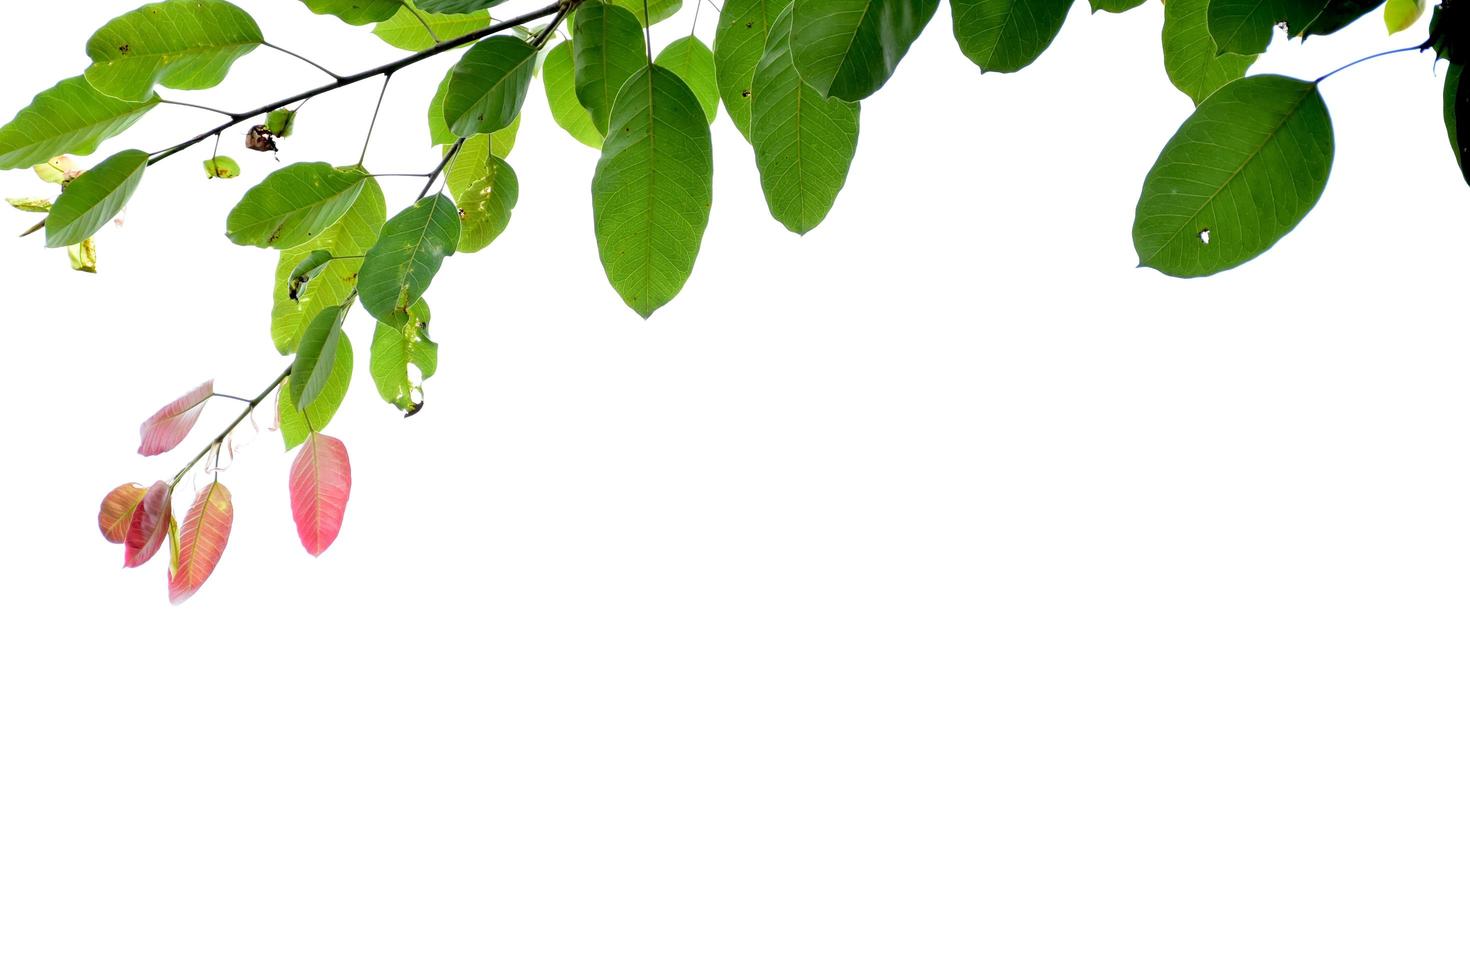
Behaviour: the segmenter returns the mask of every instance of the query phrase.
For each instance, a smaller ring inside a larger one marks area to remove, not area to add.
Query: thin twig
[[[290,376],[291,367],[287,367],[269,386],[249,401],[243,411],[202,450],[181,469],[171,482],[170,488],[171,492],[192,468],[207,456],[210,451],[219,448],[238,426]]]
[[[229,111],[209,106],[188,102],[159,98],[159,104],[173,105],[198,109],[215,113],[229,117],[234,118],[235,114]]]
[[[384,75],[384,80],[364,142],[358,163],[359,167],[363,164],[383,102],[388,86],[392,79],[393,75],[391,72]]]
[[[341,80],[343,76],[328,69],[318,63],[295,52],[268,42],[262,42],[263,46],[273,49],[297,59],[323,72],[337,80]]]
[[[1424,46],[1420,45],[1413,46],[1379,52],[1362,57],[1341,66],[1317,78],[1313,84],[1318,84],[1338,73],[1359,64],[1389,55],[1426,50]]]

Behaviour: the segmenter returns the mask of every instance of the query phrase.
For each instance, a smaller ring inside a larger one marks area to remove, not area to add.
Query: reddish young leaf
[[[140,426],[141,442],[138,453],[145,456],[157,455],[168,451],[180,444],[192,429],[202,411],[204,404],[213,394],[213,380],[205,383],[162,408]]]
[[[101,532],[108,541],[117,544],[124,543],[135,510],[146,494],[147,489],[137,483],[127,483],[119,486],[107,494],[101,505],[98,521]]]
[[[141,566],[157,553],[167,536],[170,517],[171,486],[163,481],[158,481],[149,488],[140,504],[135,509],[125,539],[125,567],[129,568]]]
[[[180,536],[177,568],[171,571],[169,578],[170,601],[177,605],[192,596],[212,574],[227,543],[233,520],[232,496],[223,484],[215,482],[199,493],[184,520]]]
[[[291,506],[300,539],[307,551],[317,557],[332,544],[340,530],[351,487],[351,474],[349,458],[344,443],[334,438],[313,431],[302,446],[293,462],[290,475]]]

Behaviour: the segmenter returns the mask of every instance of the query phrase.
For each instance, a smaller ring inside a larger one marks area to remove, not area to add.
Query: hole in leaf
[[[1198,236],[1202,244],[1206,245],[1210,244],[1210,228],[1202,228],[1199,233]]]

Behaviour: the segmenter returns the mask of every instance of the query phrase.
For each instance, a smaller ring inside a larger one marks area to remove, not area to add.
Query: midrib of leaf
[[[1226,189],[1276,136],[1299,111],[1309,95],[1317,91],[1316,84],[1307,87],[1298,101],[1265,136],[1263,140],[1245,157],[1243,161],[1197,209],[1179,227],[1162,245],[1149,255],[1148,262],[1152,262],[1161,253],[1176,241],[1184,231],[1197,221],[1198,217]]]
[[[649,232],[645,237],[645,264],[644,303],[648,302],[649,298],[648,294],[652,287],[653,264],[652,260],[655,217],[655,203],[658,166],[657,159],[656,129],[654,123],[654,69],[651,63],[646,70],[648,94],[649,172],[647,206],[649,225]]]

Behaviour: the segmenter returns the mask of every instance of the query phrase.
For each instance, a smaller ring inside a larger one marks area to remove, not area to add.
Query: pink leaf
[[[177,569],[172,571],[169,578],[170,601],[177,605],[192,596],[207,580],[215,568],[227,543],[233,520],[232,496],[223,484],[215,482],[199,493],[185,518],[180,536]]]
[[[149,488],[140,504],[135,509],[125,539],[125,568],[137,567],[148,561],[159,549],[167,536],[170,516],[171,488],[167,482],[158,481]]]
[[[101,505],[98,518],[99,528],[108,541],[117,544],[124,543],[135,510],[147,492],[146,488],[136,483],[127,483],[119,486],[107,494]]]
[[[168,451],[179,445],[193,428],[206,402],[213,394],[213,383],[211,379],[158,411],[140,426],[141,435],[140,454],[146,456],[157,455]]]
[[[351,469],[345,445],[335,438],[313,432],[302,446],[293,462],[290,475],[291,506],[300,539],[307,551],[317,557],[332,544],[340,530],[351,487]]]

